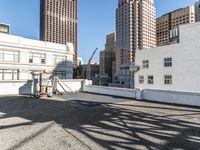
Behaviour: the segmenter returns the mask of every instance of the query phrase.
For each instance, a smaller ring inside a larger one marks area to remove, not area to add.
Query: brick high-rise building
[[[179,9],[172,12],[166,14],[156,19],[156,24],[157,42],[157,46],[161,46],[165,45],[170,44],[170,30],[177,28],[178,26],[183,24],[194,23],[195,21],[195,10],[194,6],[190,6],[188,7]]]
[[[110,79],[110,83],[111,82],[113,78],[114,80],[115,68],[113,68],[115,63],[115,48],[116,38],[115,33],[111,33],[106,36],[106,39],[105,50],[100,52],[100,62],[99,66],[100,70],[100,75],[102,75],[107,74]]]
[[[46,41],[64,44],[69,43],[73,43],[74,47],[75,54],[74,55],[74,67],[78,66],[77,65],[77,0],[40,0],[40,39],[44,41]]]
[[[156,45],[156,10],[154,4],[154,0],[119,0],[118,3],[118,7],[116,11],[116,71],[117,75],[121,74],[125,74],[126,75],[130,73],[130,69],[129,69],[131,62],[135,61],[135,50],[146,49],[157,46]]]

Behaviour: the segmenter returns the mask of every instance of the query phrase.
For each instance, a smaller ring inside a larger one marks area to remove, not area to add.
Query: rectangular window
[[[151,74],[149,77],[148,75],[148,84],[153,84],[154,82],[154,78]]]
[[[19,71],[17,70],[0,70],[0,80],[19,80]]]
[[[54,65],[66,65],[67,59],[67,57],[65,56],[54,55]]]
[[[1,62],[5,61],[2,59],[4,58],[3,55],[3,51],[0,51],[0,62]]]
[[[164,78],[164,83],[168,85],[171,84],[172,84],[172,75],[165,75]]]
[[[13,62],[14,61],[14,57],[13,52],[9,51],[4,51],[4,61],[9,62]]]
[[[144,83],[144,76],[139,76],[139,83],[142,84]]]
[[[40,64],[46,64],[46,55],[42,53],[34,53],[30,52],[29,57],[29,63]]]
[[[55,71],[54,74],[54,76],[56,76],[60,79],[66,79],[66,72],[64,71]]]
[[[19,51],[14,51],[0,50],[0,62],[19,62]]]
[[[170,57],[168,58],[164,58],[164,67],[172,67],[172,58]]]
[[[149,68],[149,61],[147,60],[143,60],[143,68]]]
[[[0,70],[0,80],[3,80],[3,70]]]

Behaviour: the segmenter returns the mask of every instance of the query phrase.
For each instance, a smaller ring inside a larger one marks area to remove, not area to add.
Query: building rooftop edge
[[[161,17],[174,13],[174,12],[182,10],[186,8],[194,6],[195,5],[192,5],[188,6],[174,10],[164,14],[156,18],[157,19],[159,19]]]
[[[0,25],[6,25],[10,27],[10,24],[5,23],[1,22],[0,21]]]
[[[67,43],[66,45],[64,44],[56,43],[45,41],[38,40],[24,37],[22,36],[6,34],[0,33],[0,43],[13,44],[28,46],[39,48],[51,49],[58,50],[67,50],[68,52],[71,51],[67,48],[72,47],[73,47],[73,43]],[[3,38],[1,37],[5,37],[5,39]]]

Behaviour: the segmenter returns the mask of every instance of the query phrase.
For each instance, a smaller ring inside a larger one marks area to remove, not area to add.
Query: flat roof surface
[[[100,150],[104,149],[115,150],[146,150],[179,149],[198,150],[200,147],[200,108],[196,107],[176,106],[151,102],[139,101],[129,99],[85,93],[77,93],[75,94],[65,95],[61,97],[54,97],[50,99],[36,99],[32,97],[20,96],[8,96],[0,97],[0,150],[15,149],[34,150],[38,149],[42,150],[57,149],[62,150],[66,149],[89,150]]]

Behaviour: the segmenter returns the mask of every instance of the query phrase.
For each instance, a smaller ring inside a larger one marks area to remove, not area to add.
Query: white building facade
[[[180,26],[179,30],[180,34],[179,36],[180,43],[178,43],[171,45],[154,48],[147,50],[136,51],[136,60],[135,64],[140,70],[135,73],[135,87],[142,89],[153,89],[164,90],[179,91],[200,92],[200,33],[200,23],[195,23],[193,24],[189,24]]]
[[[66,45],[57,44],[53,43],[34,40],[12,35],[0,34],[0,81],[27,80],[32,80],[32,72],[36,71],[41,72],[51,72],[55,75],[62,79],[72,79],[73,75],[73,71],[72,68],[74,51],[73,48],[73,44],[69,43]]]

